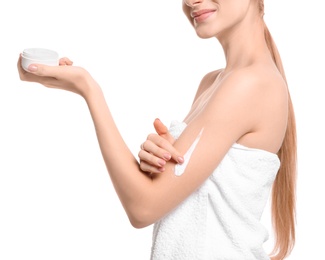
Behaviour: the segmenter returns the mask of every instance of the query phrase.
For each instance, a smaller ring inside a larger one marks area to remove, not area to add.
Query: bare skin
[[[265,150],[275,153],[279,150],[286,130],[288,101],[286,84],[274,64],[265,43],[261,19],[256,10],[255,0],[221,0],[217,3],[211,0],[186,1],[187,6],[191,11],[203,7],[218,10],[218,15],[212,16],[204,22],[197,23],[195,28],[197,33],[203,37],[211,37],[215,35],[224,48],[227,63],[221,75],[217,78],[218,71],[209,73],[203,78],[198,90],[191,109],[184,120],[188,126],[176,141],[170,140],[176,152],[176,159],[187,151],[203,127],[204,130],[187,166],[185,173],[176,178],[174,174],[175,160],[167,160],[163,166],[164,174],[160,173],[149,175],[142,169],[124,141],[115,123],[100,87],[92,77],[85,69],[69,65],[67,60],[59,66],[51,67],[37,64],[29,66],[29,73],[23,70],[18,59],[18,69],[21,80],[39,83],[47,87],[62,89],[76,93],[85,100],[93,120],[102,155],[113,184],[132,225],[138,229],[154,223],[163,217],[176,207],[200,186],[211,174],[218,165],[231,146],[236,142],[246,146]],[[239,5],[235,13],[231,12],[232,8]],[[146,149],[149,144],[145,143]]]
[[[157,133],[148,135],[147,140],[141,145],[141,149],[138,155],[140,159],[140,168],[146,172],[155,173],[163,172],[165,169],[160,165],[165,164],[160,161],[163,160],[167,161],[171,158],[179,163],[183,162],[182,154],[178,151],[177,151],[173,145],[174,141],[175,141],[168,131],[167,127],[157,118],[154,122],[155,129]],[[191,110],[187,117],[183,120],[186,122],[191,118],[196,116],[197,111],[200,111],[201,107],[205,105],[209,96],[209,92],[215,83],[213,80],[218,77],[220,73],[222,74],[222,69],[217,71],[214,71],[206,75],[203,79],[195,97],[193,103]],[[257,136],[255,132],[248,133],[239,138],[236,142],[248,147],[266,150],[273,153],[277,153],[282,142],[283,136],[284,133],[279,132],[280,138],[280,145],[279,144],[272,145],[273,138],[271,132],[269,137],[270,144],[263,145],[255,136]],[[275,115],[274,116],[270,115],[271,118],[263,118],[271,124],[267,127],[269,132],[275,130],[272,126],[272,118],[273,116],[273,123],[276,124],[275,119],[279,119],[279,117]],[[282,123],[286,124],[285,118],[282,118]],[[282,107],[283,111],[287,113],[286,108]],[[286,94],[284,93],[284,98],[286,98]],[[262,120],[260,124],[264,124]],[[261,139],[264,139],[261,134]]]

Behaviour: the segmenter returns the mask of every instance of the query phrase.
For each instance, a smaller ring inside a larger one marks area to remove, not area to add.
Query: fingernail
[[[169,154],[165,154],[163,155],[164,159],[169,160],[171,159],[171,155]]]
[[[163,160],[159,160],[158,163],[159,166],[163,167],[166,163],[167,162]]]
[[[178,157],[177,159],[178,163],[182,164],[184,161],[183,157]]]
[[[158,169],[160,172],[164,172],[166,170],[164,169],[166,168],[162,167]]]
[[[29,71],[33,72],[37,71],[38,68],[36,67],[38,66],[32,65],[31,64],[28,68]]]

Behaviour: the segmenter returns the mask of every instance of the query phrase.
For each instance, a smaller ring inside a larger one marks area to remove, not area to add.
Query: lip
[[[203,22],[205,20],[210,16],[217,10],[214,9],[201,9],[203,10],[195,11],[191,12],[191,16],[195,21],[199,23],[199,22]]]

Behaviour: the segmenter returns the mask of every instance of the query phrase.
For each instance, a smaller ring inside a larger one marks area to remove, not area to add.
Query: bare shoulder
[[[275,66],[261,66],[255,65],[232,71],[223,75],[217,92],[224,97],[235,100],[239,98],[248,106],[251,105],[253,109],[265,109],[266,111],[275,112],[276,108],[280,110],[287,107],[288,97],[288,91],[286,83],[279,71]]]
[[[203,77],[200,83],[195,96],[193,103],[197,100],[198,97],[214,83],[218,76],[222,71],[222,69],[218,69],[220,70],[215,70],[208,73]]]
[[[286,83],[282,76],[275,66],[270,65],[262,66],[256,66],[254,65],[229,72],[223,74],[219,85],[209,103],[209,115],[215,117],[226,117],[236,122],[237,126],[244,130],[238,137],[237,142],[250,147],[255,147],[275,152],[280,148],[285,133],[288,115],[288,91]]]
[[[287,93],[286,83],[277,68],[272,66],[261,66],[255,65],[231,71],[230,73],[224,75],[223,80],[223,85],[225,85],[233,91],[239,91],[244,90],[250,94],[272,93],[277,94],[282,94]]]

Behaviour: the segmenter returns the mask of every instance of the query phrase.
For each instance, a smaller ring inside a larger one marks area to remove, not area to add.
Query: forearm
[[[125,143],[119,132],[107,105],[103,93],[99,86],[96,85],[91,87],[91,91],[88,92],[85,98],[93,120],[101,152],[111,179],[118,195],[126,211],[132,224],[136,224],[132,222],[137,222],[139,212],[142,214],[146,212],[146,202],[147,194],[152,187],[153,184],[151,178],[140,170],[139,165],[137,161]]]
[[[165,166],[166,170],[164,174],[155,174],[152,178],[141,171],[137,161],[124,142],[115,124],[112,116],[107,105],[103,94],[100,88],[96,82],[86,70],[80,67],[70,66],[48,66],[40,64],[31,65],[28,72],[21,67],[21,56],[18,61],[18,67],[20,78],[25,81],[33,82],[37,82],[47,87],[62,89],[79,94],[85,99],[90,111],[91,116],[93,120],[102,155],[113,184],[124,208],[133,226],[138,227],[143,227],[152,224],[174,208],[194,190],[198,187],[192,180],[188,174],[180,178],[175,178],[174,171],[175,162],[169,160]],[[189,135],[179,144],[185,147],[181,152],[185,151],[187,143],[193,138]],[[175,142],[175,148],[179,150],[180,146],[176,146],[178,142]]]

